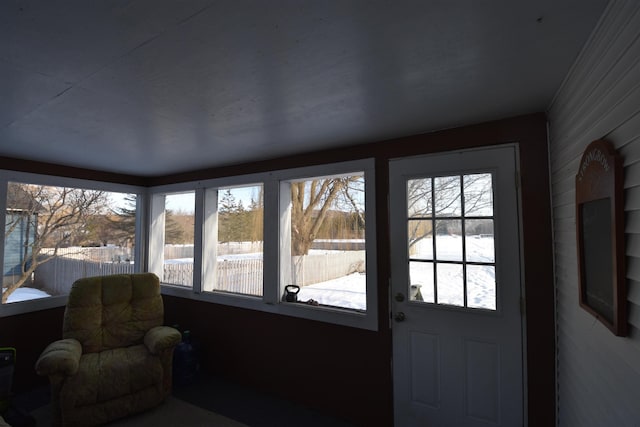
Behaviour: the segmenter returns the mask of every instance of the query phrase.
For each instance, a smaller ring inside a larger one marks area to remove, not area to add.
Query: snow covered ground
[[[298,301],[307,302],[305,301],[314,300],[323,305],[359,310],[366,310],[366,274],[353,273],[344,277],[303,287],[298,294]]]
[[[8,298],[8,303],[11,303],[24,301],[42,298],[51,296],[49,294],[43,291],[37,289],[31,288],[23,287],[14,291]]]
[[[436,240],[436,258],[446,263],[438,263],[436,276],[437,288],[437,299],[438,303],[460,306],[464,306],[464,282],[465,268],[462,264],[463,258],[463,237],[454,235],[437,235]],[[467,307],[479,308],[496,309],[496,304],[495,266],[491,265],[466,264]],[[427,302],[435,302],[434,281],[434,269],[433,258],[433,242],[430,238],[421,240],[413,249],[411,257],[421,261],[411,261],[409,268],[410,284],[418,286],[423,300]],[[466,252],[465,261],[477,263],[493,263],[495,259],[494,240],[490,235],[466,237]]]
[[[298,301],[306,301],[312,299],[324,305],[360,310],[366,310],[366,275],[355,273],[342,278],[303,287],[298,294]],[[491,265],[466,265],[467,285],[467,306],[473,308],[496,309],[496,300],[495,267]],[[439,263],[437,267],[437,295],[438,303],[460,306],[464,306],[464,272],[462,264]],[[433,262],[410,262],[410,285],[418,285],[424,302],[435,302]],[[466,261],[492,263],[495,259],[493,236],[478,237],[467,237],[466,246]],[[445,235],[437,237],[436,244],[437,259],[447,261],[462,262],[463,252],[462,237]],[[423,239],[412,256],[424,260],[433,260],[433,243],[431,239]]]

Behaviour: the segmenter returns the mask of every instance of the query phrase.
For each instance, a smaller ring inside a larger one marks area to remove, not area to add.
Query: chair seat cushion
[[[162,395],[162,386],[163,370],[160,358],[148,352],[144,344],[85,354],[81,358],[77,375],[68,378],[60,390],[60,400],[62,405],[66,407],[80,407],[108,401],[124,395],[129,395],[151,387],[157,388],[158,393]]]

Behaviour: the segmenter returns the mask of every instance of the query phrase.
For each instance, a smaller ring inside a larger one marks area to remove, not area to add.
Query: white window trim
[[[64,187],[68,187],[137,194],[137,201],[135,271],[152,271],[162,277],[162,259],[156,258],[157,248],[162,242],[158,238],[158,231],[164,216],[159,214],[161,195],[167,193],[196,191],[194,247],[203,249],[194,253],[194,270],[202,273],[194,275],[193,289],[163,284],[162,289],[163,294],[319,321],[372,330],[377,330],[378,318],[375,222],[375,171],[373,159],[360,160],[237,176],[147,188],[131,185],[47,175],[0,170],[0,221],[5,221],[6,205],[6,188],[9,181]],[[319,176],[327,176],[358,171],[365,172],[365,208],[368,222],[373,225],[366,228],[367,276],[367,310],[363,313],[345,309],[313,306],[281,302],[282,293],[280,277],[280,227],[282,223],[280,201],[280,181],[304,179]],[[263,184],[265,197],[264,204],[265,225],[263,246],[264,278],[263,297],[258,297],[217,292],[203,292],[208,277],[215,273],[215,264],[203,259],[202,255],[211,244],[206,241],[207,234],[214,235],[217,224],[210,219],[215,217],[212,196],[215,192],[212,188],[240,186],[252,184]],[[0,304],[0,317],[64,306],[67,300],[67,295],[8,304]],[[0,248],[0,264],[4,259],[4,243]],[[0,227],[0,240],[4,242],[4,227]],[[276,222],[278,227],[268,225]]]
[[[195,247],[203,250],[194,252],[194,289],[163,284],[162,289],[163,294],[283,315],[377,331],[378,325],[377,272],[375,200],[375,159],[360,160],[281,170],[263,173],[243,175],[192,182],[159,186],[150,188],[151,201],[163,194],[196,190],[195,231]],[[286,246],[287,242],[281,242],[282,228],[290,225],[282,215],[281,198],[281,183],[284,181],[351,173],[361,171],[365,174],[365,206],[367,221],[371,225],[365,229],[366,261],[366,302],[367,306],[366,313],[345,309],[281,302],[284,273],[282,269],[287,263],[283,262],[280,253],[280,244]],[[215,269],[215,262],[209,257],[203,260],[202,253],[215,253],[214,245],[207,240],[207,235],[216,235],[215,213],[218,201],[212,200],[216,188],[224,188],[262,183],[264,191],[263,290],[263,297],[217,292],[203,292],[203,288],[209,288]],[[152,260],[154,251],[150,250],[149,269],[162,277],[162,271],[157,272],[159,260]],[[150,249],[155,248],[157,254],[157,237],[150,235],[148,242]],[[159,232],[154,227],[154,219],[149,219],[152,234]],[[152,212],[152,218],[159,214]]]
[[[279,225],[277,238],[280,243],[280,249],[290,247],[289,233],[283,231],[290,226],[289,210],[287,206],[290,201],[281,197],[283,191],[288,191],[289,186],[284,182],[317,177],[345,174],[363,171],[365,178],[365,203],[366,221],[370,226],[366,227],[365,232],[366,264],[366,312],[362,313],[345,309],[309,306],[292,303],[280,303],[276,305],[278,313],[298,317],[372,330],[377,330],[378,325],[377,300],[377,274],[375,198],[375,164],[374,159],[359,160],[283,170],[272,173],[279,186],[278,191],[279,200],[277,216],[279,220]],[[278,282],[283,287],[289,275],[281,267],[289,265],[284,257],[289,257],[289,253],[278,252],[280,257],[278,261],[281,270]],[[284,240],[280,241],[283,236],[288,236]],[[285,290],[281,288],[279,295]]]
[[[132,185],[114,183],[31,173],[5,170],[0,170],[0,223],[6,224],[6,214],[7,188],[8,182],[16,182],[60,187],[64,187],[113,192],[136,194],[139,208],[141,204],[140,202],[146,192],[146,188]],[[6,304],[0,304],[0,318],[42,310],[65,306],[68,298],[67,294]],[[137,213],[134,264],[135,271],[142,271],[143,261],[143,245],[140,230],[143,230],[142,212]],[[5,225],[0,228],[0,263],[1,271],[4,271],[4,257]]]

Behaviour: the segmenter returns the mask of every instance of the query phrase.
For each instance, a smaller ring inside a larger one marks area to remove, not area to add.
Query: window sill
[[[17,302],[4,304],[0,305],[0,317],[5,317],[23,314],[60,307],[64,307],[66,305],[68,297],[67,295],[62,295]]]
[[[162,294],[165,295],[241,308],[276,314],[357,328],[378,331],[377,310],[368,309],[366,313],[352,310],[325,306],[317,306],[303,303],[281,302],[270,303],[260,297],[219,292],[208,292],[196,293],[192,289],[173,285],[162,284]],[[368,307],[374,302],[368,301]]]

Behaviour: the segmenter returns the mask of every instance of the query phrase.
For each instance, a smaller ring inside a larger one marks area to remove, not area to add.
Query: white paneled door
[[[395,426],[522,426],[524,422],[522,316],[516,158],[516,146],[509,145],[500,147],[390,160],[390,191],[392,310]]]

